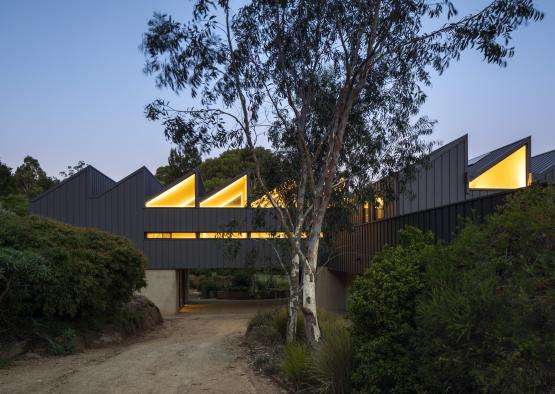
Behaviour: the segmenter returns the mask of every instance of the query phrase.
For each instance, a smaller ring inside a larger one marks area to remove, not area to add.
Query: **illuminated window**
[[[271,233],[273,232],[251,232],[250,235],[251,238],[260,239],[282,238],[287,238],[287,236],[285,232],[277,232]]]
[[[382,197],[376,197],[375,204],[375,216],[376,220],[380,220],[384,218],[384,201]]]
[[[368,223],[370,220],[370,207],[368,202],[365,202],[363,206],[363,218],[362,222],[364,223]]]
[[[207,239],[245,239],[249,238],[258,239],[282,239],[287,237],[285,232],[249,232],[251,233],[243,232],[204,232],[202,233],[198,233],[198,238]],[[145,233],[145,238],[150,239],[197,239],[197,233],[193,232],[160,232],[158,233],[150,232]],[[307,238],[308,234],[306,232],[301,234],[301,238]],[[323,238],[323,233],[320,233],[320,237]]]
[[[171,238],[171,233],[145,233],[145,237],[148,239],[158,239],[167,238]]]
[[[256,200],[252,202],[251,206],[254,208],[273,208],[270,198],[266,195],[263,195],[263,196]],[[285,207],[285,203],[281,197],[280,193],[278,193],[276,189],[275,189],[270,192],[270,193],[275,202],[277,203],[278,207]]]
[[[206,199],[199,204],[201,208],[213,207],[220,208],[241,208],[246,206],[247,202],[247,176],[245,175]]]
[[[195,175],[193,174],[164,192],[153,198],[146,203],[146,207],[195,207]]]
[[[178,239],[191,239],[196,238],[196,233],[192,232],[172,232],[174,233],[167,232],[157,233],[153,233],[147,232],[149,233],[145,233],[145,238],[150,239],[171,239],[169,238]]]
[[[247,233],[245,232],[208,232],[204,233],[199,233],[200,238],[204,238],[208,239],[210,238],[231,239],[238,239],[247,238]]]
[[[194,232],[174,232],[172,233],[171,234],[171,238],[176,239],[195,239],[197,234]]]
[[[469,182],[469,189],[513,189],[527,186],[526,159],[526,146],[523,146],[498,163]]]

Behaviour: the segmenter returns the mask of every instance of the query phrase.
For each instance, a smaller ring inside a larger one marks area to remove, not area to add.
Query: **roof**
[[[466,134],[444,145],[439,147],[433,151],[429,153],[429,159],[432,160],[438,157],[450,149],[462,142],[467,143],[468,139],[468,134]]]
[[[57,190],[62,186],[73,181],[82,175],[86,175],[89,180],[93,174],[103,178],[105,184],[94,188],[96,190],[89,190],[88,198],[97,198],[108,193],[128,180],[132,177],[142,172],[148,174],[155,179],[151,172],[144,166],[138,169],[117,182],[114,181],[91,165],[87,165],[86,167],[69,177],[65,179],[56,185],[30,200],[30,202],[34,202]]]
[[[531,138],[530,136],[514,142],[492,151],[473,158],[468,161],[468,171],[470,180],[476,177],[486,171],[518,149],[527,144],[530,146]]]
[[[531,172],[534,174],[541,174],[555,166],[555,149],[535,156],[531,158]]]

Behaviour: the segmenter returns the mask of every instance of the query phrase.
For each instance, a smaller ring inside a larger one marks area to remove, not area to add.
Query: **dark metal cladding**
[[[531,171],[533,175],[535,181],[542,182],[551,183],[555,183],[555,149],[535,156],[531,158]]]
[[[405,191],[398,196],[395,202],[395,214],[387,217],[405,214],[465,200],[467,192],[467,185],[466,178],[468,150],[468,136],[465,135],[441,147],[430,154],[429,162],[415,174],[414,178],[407,183]]]
[[[148,256],[149,268],[158,269],[212,268],[232,268],[243,267],[247,264],[259,267],[275,265],[276,254],[270,242],[258,239],[145,239],[145,232],[227,232],[272,231],[280,230],[272,209],[228,208],[145,208],[145,202],[165,189],[145,166],[116,183],[91,165],[31,201],[30,211],[35,214],[49,217],[78,227],[90,227],[126,237]],[[204,186],[198,176],[197,191],[198,200],[204,193]]]
[[[503,191],[495,194],[459,202],[385,219],[364,224],[356,225],[352,231],[347,231],[331,235],[331,240],[337,251],[335,256],[327,266],[328,268],[336,271],[360,274],[369,266],[373,257],[387,245],[395,245],[399,243],[399,230],[407,226],[414,226],[425,232],[431,230],[436,238],[446,241],[450,241],[456,233],[464,219],[471,218],[481,221],[495,210],[497,206],[502,204],[506,196],[515,191]],[[348,251],[348,253],[341,253],[341,251]]]

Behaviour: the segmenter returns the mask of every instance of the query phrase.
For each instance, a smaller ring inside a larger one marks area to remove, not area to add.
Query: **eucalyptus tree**
[[[302,303],[307,337],[312,343],[321,339],[316,310],[315,287],[321,233],[328,208],[336,190],[355,190],[390,174],[401,174],[404,166],[415,163],[428,149],[421,137],[431,132],[434,122],[418,114],[426,98],[422,88],[429,85],[431,72],[441,74],[469,48],[481,53],[485,62],[504,66],[515,50],[510,46],[511,33],[522,24],[543,19],[543,14],[535,8],[533,0],[493,0],[474,12],[460,16],[452,0],[369,0],[365,1],[255,0],[234,7],[226,0],[196,0],[190,19],[182,23],[165,14],[155,14],[150,21],[142,43],[146,57],[145,72],[155,76],[157,85],[180,93],[186,90],[199,104],[189,108],[176,108],[171,102],[156,100],[146,107],[146,117],[163,122],[166,136],[179,146],[194,146],[204,153],[214,148],[244,146],[251,150],[257,179],[276,211],[292,251],[291,277],[302,268]],[[274,147],[296,163],[292,176],[295,192],[295,206],[284,209],[261,175],[255,148],[260,142],[270,141]],[[290,321],[297,310],[290,305]]]

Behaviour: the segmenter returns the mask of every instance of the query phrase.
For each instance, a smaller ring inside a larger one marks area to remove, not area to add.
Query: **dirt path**
[[[253,305],[243,306],[227,305],[223,306],[194,306],[189,312],[166,320],[163,327],[133,342],[101,349],[89,350],[79,354],[63,357],[28,359],[15,362],[9,369],[0,370],[0,393],[259,393],[270,394],[283,392],[267,378],[256,374],[249,368],[241,344],[247,321],[256,309]]]

